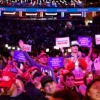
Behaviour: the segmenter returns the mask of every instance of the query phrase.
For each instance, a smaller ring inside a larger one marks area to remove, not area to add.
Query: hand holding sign
[[[23,46],[24,51],[31,52],[31,45],[27,44],[24,44],[24,48]]]
[[[31,52],[31,45],[27,44],[24,44],[23,40],[19,40],[19,46],[23,52],[24,51]]]

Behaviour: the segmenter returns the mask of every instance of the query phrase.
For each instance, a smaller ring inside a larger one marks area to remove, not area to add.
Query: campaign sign
[[[80,46],[85,47],[90,47],[92,43],[92,38],[91,37],[87,37],[79,36],[78,38],[78,42]]]
[[[100,35],[95,35],[95,39],[96,45],[100,45]]]
[[[61,38],[56,38],[56,46],[59,47],[70,47],[69,37],[65,37]]]
[[[19,62],[26,62],[26,59],[22,51],[16,50],[15,49],[13,59]]]
[[[48,60],[48,65],[54,67],[60,67],[58,68],[63,67],[64,63],[63,65],[64,60],[63,57],[57,57],[51,58],[51,56]]]
[[[31,52],[31,45],[27,44],[24,44],[24,50],[28,52]]]

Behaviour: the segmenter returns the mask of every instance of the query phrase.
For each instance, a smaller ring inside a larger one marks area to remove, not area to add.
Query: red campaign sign
[[[69,42],[65,41],[65,42],[58,41],[58,44],[67,44]]]
[[[70,47],[69,37],[65,37],[61,38],[56,38],[56,46],[59,47]]]

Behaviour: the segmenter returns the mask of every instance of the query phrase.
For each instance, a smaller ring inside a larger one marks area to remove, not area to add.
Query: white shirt
[[[99,57],[95,59],[94,62],[94,67],[96,71],[99,70],[100,70],[100,57]]]

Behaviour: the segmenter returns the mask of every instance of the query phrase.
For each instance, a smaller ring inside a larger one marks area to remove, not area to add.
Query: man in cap
[[[41,52],[38,58],[39,63],[44,66],[47,66],[48,62],[48,56],[45,52]]]
[[[23,92],[24,91],[19,89],[17,84],[16,83],[16,78],[15,74],[9,71],[6,72],[6,71],[2,73],[2,76],[0,82],[0,87],[2,91],[1,90],[0,100],[31,100],[31,99],[27,94]]]
[[[56,84],[51,76],[45,75],[47,76],[42,77],[41,81],[42,89],[45,95],[46,100],[48,100],[51,96],[56,90]],[[42,100],[42,99],[41,98],[41,100]]]

